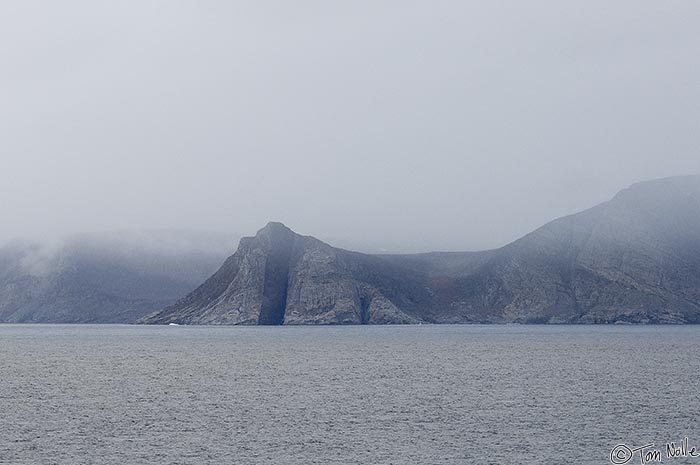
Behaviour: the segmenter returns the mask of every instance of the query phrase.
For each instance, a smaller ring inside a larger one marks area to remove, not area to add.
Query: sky
[[[553,219],[600,203],[635,181],[700,172],[700,2],[672,0],[388,1],[210,1],[52,1],[10,0],[0,8],[0,242],[22,237],[53,238],[77,232],[161,228],[199,229],[249,235],[272,220],[339,245],[369,251],[475,250],[501,246]]]

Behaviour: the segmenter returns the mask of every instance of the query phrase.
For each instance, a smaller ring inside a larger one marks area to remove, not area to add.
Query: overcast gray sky
[[[698,0],[362,1],[43,1],[2,1],[0,20],[0,241],[20,236],[55,236],[80,231],[132,228],[183,228],[253,233],[270,220],[281,220],[298,231],[349,246],[396,251],[477,249],[502,245],[554,218],[592,206],[637,180],[700,172],[700,7]]]

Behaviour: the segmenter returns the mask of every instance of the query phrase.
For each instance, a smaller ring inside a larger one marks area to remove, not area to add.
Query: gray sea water
[[[662,453],[662,463],[700,463],[700,458],[666,458],[665,443],[689,438],[690,446],[700,446],[700,326],[498,326],[194,327],[38,325],[1,325],[0,330],[0,464],[431,464],[610,464],[610,450],[621,442],[632,448],[653,443]],[[641,463],[637,454],[627,463]]]

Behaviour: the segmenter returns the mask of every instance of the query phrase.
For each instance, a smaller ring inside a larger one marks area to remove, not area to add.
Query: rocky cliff
[[[237,252],[226,261],[219,271],[192,293],[172,306],[143,320],[150,323],[219,324],[355,324],[408,323],[420,321],[421,304],[429,301],[429,290],[421,285],[422,274],[401,268],[379,257],[365,255],[334,248],[312,237],[298,235],[280,223],[270,223],[253,237],[242,239]]]
[[[243,239],[236,253],[227,260],[219,271],[192,293],[175,304],[142,320],[148,323],[223,324],[370,324],[427,322],[438,323],[616,323],[700,323],[700,176],[687,176],[640,183],[622,191],[610,201],[583,212],[554,221],[501,249],[474,253],[434,253],[411,255],[366,255],[335,248],[311,237],[298,235],[279,223],[270,223],[254,237]]]

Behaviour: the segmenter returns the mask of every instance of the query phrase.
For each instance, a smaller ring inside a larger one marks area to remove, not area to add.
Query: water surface
[[[692,445],[700,446],[700,390],[700,326],[432,326],[278,327],[198,327],[55,325],[0,325],[0,464],[398,464],[608,464],[611,449],[621,442],[635,447],[654,442],[659,448],[687,436]],[[666,459],[662,463],[699,463],[700,459]]]

